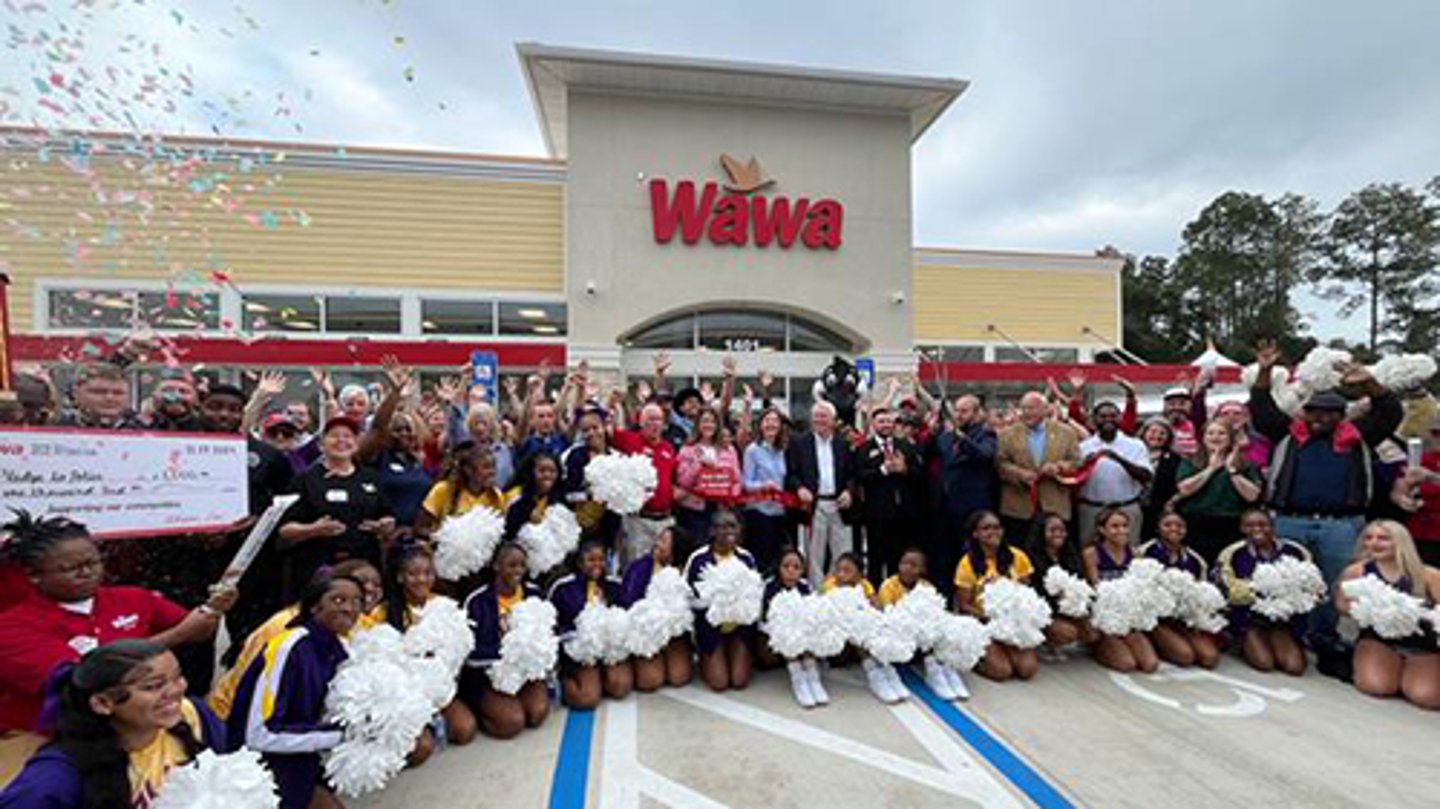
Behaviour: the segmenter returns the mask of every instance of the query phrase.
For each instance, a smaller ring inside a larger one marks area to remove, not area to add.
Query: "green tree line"
[[[1335,307],[1339,318],[1358,318],[1367,325],[1367,341],[1343,346],[1368,359],[1387,351],[1434,353],[1440,338],[1440,184],[1439,175],[1421,190],[1398,183],[1375,183],[1353,193],[1329,211],[1322,211],[1316,201],[1291,192],[1275,198],[1241,191],[1227,191],[1208,204],[1182,231],[1182,244],[1176,257],[1126,254],[1111,246],[1097,252],[1123,258],[1124,335],[1126,348],[1153,362],[1186,362],[1200,354],[1209,338],[1236,360],[1250,361],[1250,347],[1263,338],[1279,339],[1289,356],[1302,356],[1315,342],[1293,300],[1298,290],[1308,288]]]

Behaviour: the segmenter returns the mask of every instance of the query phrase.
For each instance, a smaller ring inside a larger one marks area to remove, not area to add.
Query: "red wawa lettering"
[[[695,182],[687,180],[676,182],[672,193],[666,179],[652,179],[649,185],[654,239],[661,244],[672,242],[678,230],[683,243],[693,245],[705,238],[717,246],[744,246],[751,241],[758,247],[767,247],[773,243],[787,250],[798,240],[809,249],[839,249],[843,238],[843,205],[834,199],[823,199],[813,202],[803,197],[792,202],[788,197],[734,194],[720,196],[717,182],[705,182],[697,198]]]

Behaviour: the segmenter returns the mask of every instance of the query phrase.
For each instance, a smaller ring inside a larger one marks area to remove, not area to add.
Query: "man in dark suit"
[[[801,548],[808,559],[810,582],[817,587],[828,568],[827,550],[831,559],[853,549],[853,534],[840,513],[851,508],[855,477],[853,456],[845,439],[836,430],[836,410],[828,401],[817,401],[811,410],[811,430],[792,440],[786,449],[786,489],[796,494],[804,511],[805,521],[801,528]]]
[[[863,496],[863,509],[867,554],[867,573],[877,587],[887,576],[898,572],[899,559],[905,547],[919,542],[915,497],[917,476],[924,473],[918,450],[912,441],[894,436],[895,414],[883,408],[875,411],[870,418],[874,434],[857,450],[856,469]]]

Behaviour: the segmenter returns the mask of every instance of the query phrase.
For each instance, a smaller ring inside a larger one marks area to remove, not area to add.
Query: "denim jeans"
[[[1307,549],[1332,590],[1344,570],[1353,560],[1357,539],[1365,523],[1363,516],[1317,519],[1308,517],[1279,515],[1275,520],[1274,526],[1277,537],[1297,542]],[[1328,598],[1310,614],[1308,642],[1312,649],[1318,651],[1338,646],[1340,639],[1337,629],[1338,615],[1332,598]]]

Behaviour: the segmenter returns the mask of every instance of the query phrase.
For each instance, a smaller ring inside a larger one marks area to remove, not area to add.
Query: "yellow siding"
[[[83,178],[55,160],[40,165],[31,157],[12,156],[0,170],[0,255],[13,280],[9,303],[15,330],[30,331],[35,278],[137,279],[160,283],[191,267],[207,277],[213,266],[225,269],[242,290],[248,285],[560,292],[564,289],[563,183],[524,181],[278,164],[239,174],[233,162],[224,165],[230,190],[247,201],[237,213],[225,213],[205,194],[192,194],[187,181],[145,182],[137,170],[120,166],[116,157],[94,159],[107,191],[153,192],[155,205],[147,223],[136,205],[101,206]],[[255,226],[242,216],[270,211],[279,219],[277,227]],[[74,261],[70,243],[89,249],[83,261]],[[113,230],[105,225],[107,210],[120,213]],[[310,221],[302,227],[291,212],[303,211]]]
[[[985,330],[991,323],[1022,344],[1060,343],[1073,344],[1096,342],[1094,337],[1081,331],[1086,325],[1109,341],[1119,342],[1116,330],[1118,277],[1109,271],[994,269],[916,264],[914,270],[914,339],[918,342],[994,341],[999,338]]]

